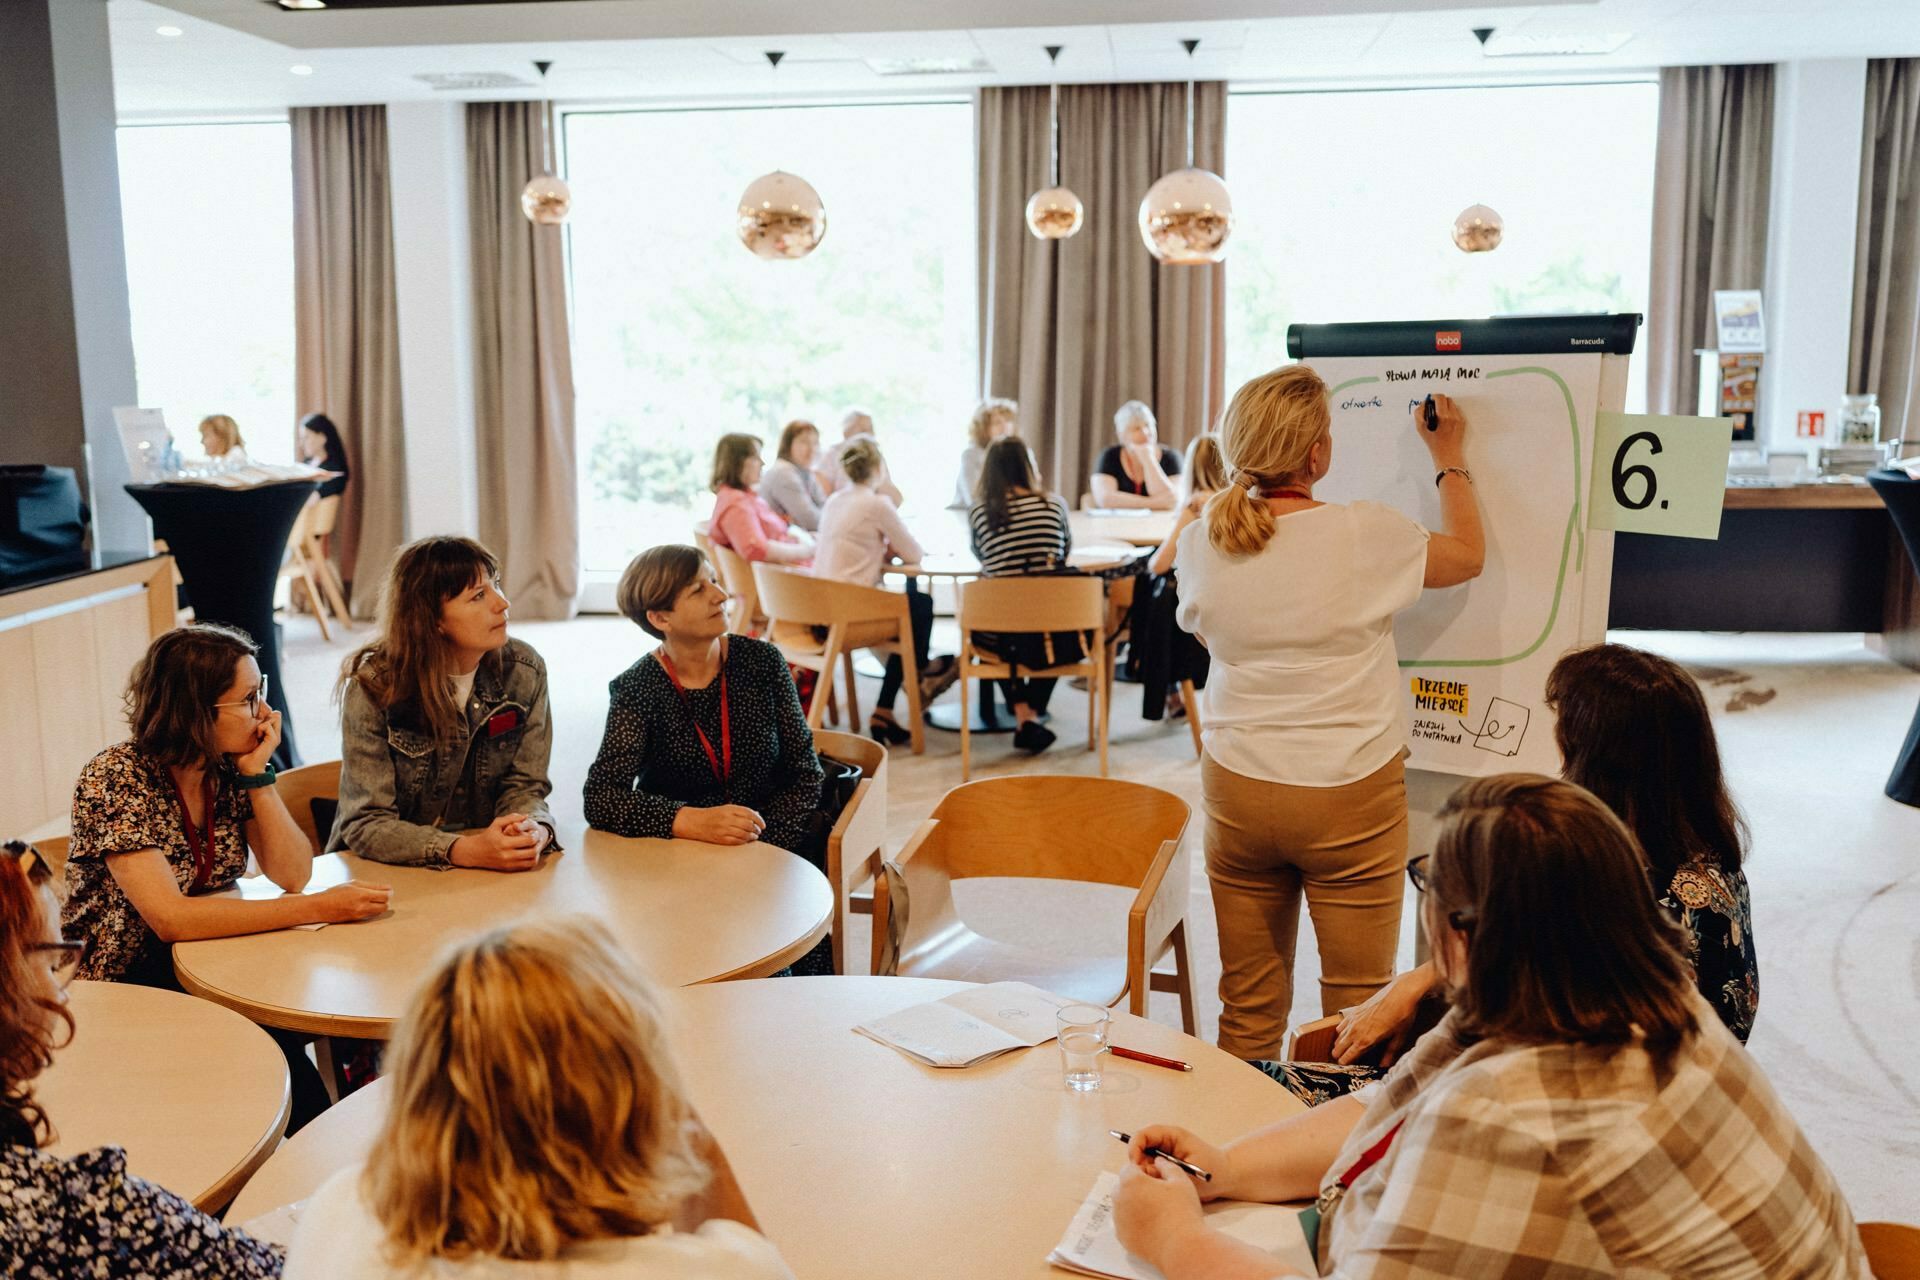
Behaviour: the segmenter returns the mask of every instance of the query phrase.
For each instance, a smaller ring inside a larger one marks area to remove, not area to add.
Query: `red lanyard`
[[[708,760],[715,780],[724,788],[730,780],[732,764],[731,757],[730,707],[728,699],[725,649],[722,650],[719,675],[721,746],[718,754],[695,716],[689,699],[672,662],[663,647],[656,653],[656,657],[668,677],[680,699]]]
[[[196,829],[191,820],[186,802],[177,780],[173,780],[183,832],[195,864],[195,875],[191,887],[196,890],[206,887],[211,881],[215,858],[216,817],[215,813],[216,791],[213,774],[209,771],[204,778],[204,828]]]
[[[1323,1213],[1330,1212],[1358,1178],[1382,1159],[1405,1121],[1398,1122],[1360,1155],[1351,1167],[1333,1185],[1321,1193],[1317,1206]]]
[[[1289,498],[1312,501],[1311,494],[1303,490],[1289,487],[1262,489],[1261,496],[1270,499]]]

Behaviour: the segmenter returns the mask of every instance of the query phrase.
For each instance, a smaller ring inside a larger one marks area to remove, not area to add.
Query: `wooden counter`
[[[9,758],[0,772],[0,838],[9,838],[68,814],[78,772],[96,752],[127,736],[122,697],[131,670],[154,637],[175,626],[173,562],[165,555],[134,558],[124,564],[0,591],[0,705],[7,709]]]

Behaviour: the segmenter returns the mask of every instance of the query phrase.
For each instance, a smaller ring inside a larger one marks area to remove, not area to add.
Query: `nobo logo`
[[[1461,340],[1462,336],[1460,331],[1436,331],[1435,338],[1435,350],[1439,352],[1457,352],[1461,350],[1462,344]]]

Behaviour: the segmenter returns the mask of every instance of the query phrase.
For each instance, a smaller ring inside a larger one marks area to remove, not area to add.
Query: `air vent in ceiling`
[[[976,74],[992,72],[992,66],[985,58],[976,56],[969,58],[866,58],[866,64],[877,74],[883,76],[901,76],[951,74]]]
[[[502,89],[528,87],[532,81],[503,72],[457,72],[453,73],[426,73],[414,75],[415,79],[425,83],[435,90],[452,92]]]

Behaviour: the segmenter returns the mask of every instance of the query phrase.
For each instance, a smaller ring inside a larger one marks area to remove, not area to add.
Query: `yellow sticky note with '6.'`
[[[1602,412],[1597,415],[1589,501],[1589,528],[1717,540],[1723,506],[1733,425],[1729,419]]]

